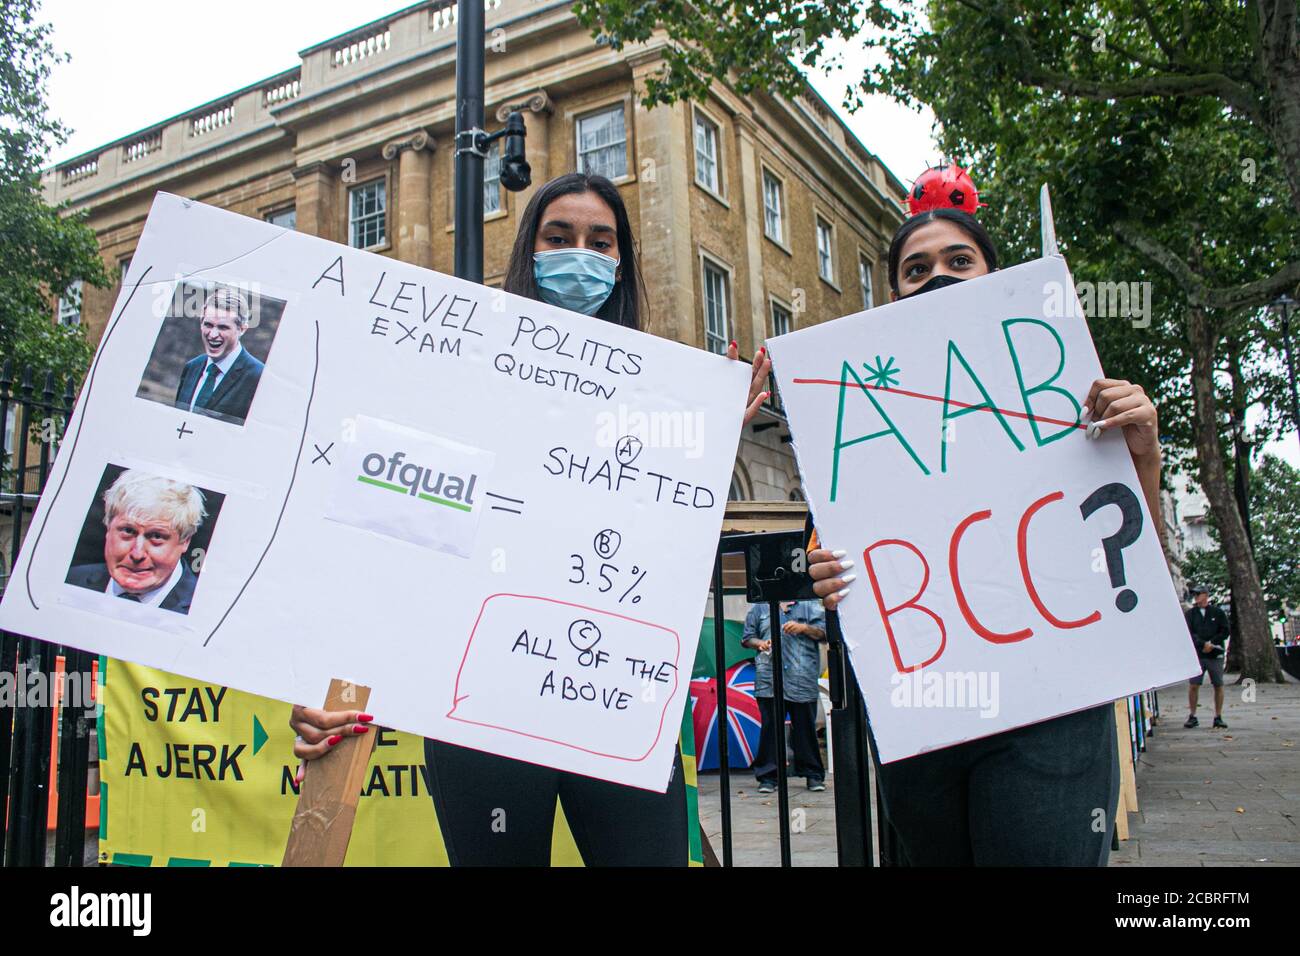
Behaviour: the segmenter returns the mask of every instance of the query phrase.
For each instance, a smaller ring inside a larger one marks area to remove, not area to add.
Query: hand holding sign
[[[804,482],[822,540],[844,551],[815,550],[809,557],[816,593],[838,606],[883,760],[892,760],[1081,709],[1188,675],[1192,669],[1179,608],[1141,491],[1151,484],[1150,462],[1158,463],[1154,409],[1138,387],[1103,378],[1079,310],[1053,311],[1053,295],[1074,288],[1063,260],[1054,257],[988,275],[770,341]],[[1000,677],[997,706],[980,708],[939,694],[919,708],[903,686],[912,681],[952,688],[959,679]],[[1085,407],[1105,424],[1098,441],[1085,440]],[[1122,427],[1128,447],[1106,433]]]

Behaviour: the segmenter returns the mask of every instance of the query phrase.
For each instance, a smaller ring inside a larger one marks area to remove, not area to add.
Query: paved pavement
[[[1172,685],[1160,691],[1161,719],[1136,767],[1139,813],[1129,813],[1130,839],[1111,855],[1111,866],[1295,866],[1300,864],[1300,682],[1254,686],[1254,700],[1243,699],[1244,686],[1233,686],[1229,675],[1224,710],[1228,730],[1211,730],[1212,694],[1208,685],[1201,691],[1198,729],[1186,730],[1186,684]],[[779,866],[778,804],[776,794],[759,795],[753,777],[745,770],[732,774],[733,853],[736,866]],[[833,773],[823,793],[808,793],[802,779],[791,780],[792,861],[795,866],[836,866]],[[720,861],[722,853],[719,775],[714,772],[699,775],[701,826]]]
[[[733,843],[733,866],[780,866],[779,824],[779,807],[776,793],[759,795],[754,778],[748,770],[733,770],[731,778],[731,803]],[[789,780],[790,809],[792,818],[791,857],[793,866],[835,866],[837,862],[834,803],[834,774],[826,778],[827,789],[822,792],[809,792],[802,777]],[[720,776],[716,771],[699,774],[699,802],[701,826],[720,864],[723,856]]]
[[[1187,713],[1186,684],[1177,684],[1160,691],[1161,718],[1138,763],[1136,776],[1139,813],[1129,815],[1130,837],[1111,857],[1111,866],[1294,866],[1300,863],[1300,682],[1255,685],[1253,702],[1244,685],[1233,686],[1228,675],[1223,716],[1228,730],[1212,730],[1213,698],[1208,684],[1200,691],[1199,728],[1183,729]]]

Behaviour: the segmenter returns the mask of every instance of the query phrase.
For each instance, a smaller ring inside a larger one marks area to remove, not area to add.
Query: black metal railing
[[[0,698],[0,808],[6,808],[4,840],[0,842],[0,866],[42,866],[47,862],[50,766],[56,708],[56,658],[64,657],[64,673],[86,675],[92,670],[92,654],[0,631],[0,666],[16,693]],[[0,594],[13,583],[10,576],[71,414],[75,398],[75,382],[59,380],[52,372],[37,373],[29,368],[16,372],[8,361],[0,370],[0,422],[4,423],[5,442],[0,460],[0,525],[6,545],[0,557]],[[76,702],[66,701],[60,719],[57,776],[58,809],[54,863],[61,865],[81,865],[84,858],[86,797],[92,720]]]
[[[895,864],[894,844],[875,790],[870,736],[868,732],[865,709],[842,637],[836,612],[827,612],[829,699],[835,719],[829,722],[827,745],[832,754],[837,859],[840,866],[862,866]],[[769,534],[724,533],[719,542],[713,577],[713,611],[717,708],[720,816],[722,829],[721,866],[733,866],[733,825],[731,801],[731,769],[729,756],[727,660],[725,644],[724,600],[727,589],[724,580],[724,556],[750,552],[754,541]],[[781,866],[791,866],[791,818],[787,776],[784,707],[776,704],[775,752],[777,769],[778,835]],[[763,582],[755,582],[755,575],[764,572],[747,559],[746,570],[749,598],[757,596],[769,605],[769,621],[780,622],[780,613],[772,591],[764,591]],[[770,629],[774,700],[783,701],[781,628],[773,624]],[[808,541],[808,530],[789,533],[789,546],[801,547]]]

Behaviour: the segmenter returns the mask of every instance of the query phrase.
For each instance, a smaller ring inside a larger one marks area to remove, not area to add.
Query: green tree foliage
[[[1273,455],[1265,455],[1251,475],[1249,499],[1255,554],[1269,612],[1276,620],[1285,610],[1300,611],[1300,471]],[[1182,561],[1182,570],[1189,584],[1204,584],[1216,599],[1226,599],[1229,589],[1226,563],[1220,548],[1190,550]],[[1216,545],[1220,538],[1212,514],[1209,520],[1209,532]]]
[[[787,96],[801,89],[800,69],[819,62],[832,40],[855,38],[867,48],[869,67],[849,80],[844,102],[851,108],[868,94],[881,92],[935,110],[941,149],[974,167],[989,224],[1013,262],[1037,254],[1037,189],[1051,182],[1060,238],[1079,282],[1150,282],[1150,316],[1093,314],[1090,324],[1108,375],[1139,381],[1155,393],[1174,464],[1194,451],[1197,476],[1217,516],[1242,626],[1246,677],[1281,679],[1268,639],[1265,601],[1233,498],[1224,452],[1228,420],[1257,402],[1266,410],[1260,441],[1281,426],[1276,324],[1263,307],[1300,283],[1300,57],[1296,0],[1096,0],[1092,2],[993,0],[904,0],[847,4],[823,0],[651,4],[578,0],[579,17],[615,47],[632,41],[660,45],[665,66],[644,91],[647,104],[701,96],[711,82],[726,82],[743,93],[764,88]]]
[[[36,0],[0,0],[0,234],[5,252],[0,258],[0,360],[43,372],[50,369],[58,378],[80,380],[92,351],[81,326],[59,326],[53,321],[52,297],[78,279],[89,285],[108,287],[110,280],[99,253],[95,235],[80,217],[45,203],[40,187],[40,168],[50,144],[64,141],[68,131],[48,114],[44,91],[52,65],[60,61],[49,40],[50,27],[36,22]]]

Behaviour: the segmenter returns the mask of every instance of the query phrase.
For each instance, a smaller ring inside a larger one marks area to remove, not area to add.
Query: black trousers
[[[654,793],[428,739],[424,742],[432,796],[451,866],[549,866],[557,796],[586,866],[687,866],[689,854],[685,784],[679,749],[675,755],[672,779],[666,794]]]
[[[791,718],[790,742],[795,754],[790,776],[809,778],[810,782],[824,780],[825,773],[816,732],[817,701],[800,702],[785,700],[785,707]],[[758,781],[776,784],[777,779],[777,756],[782,716],[776,714],[775,697],[758,697],[762,720],[758,751],[752,768]],[[779,759],[784,760],[786,755],[782,752]]]
[[[877,781],[888,821],[894,828],[905,864],[919,866],[1104,866],[1108,858],[1119,792],[1119,762],[1113,706],[1105,705],[882,765],[877,761]]]

